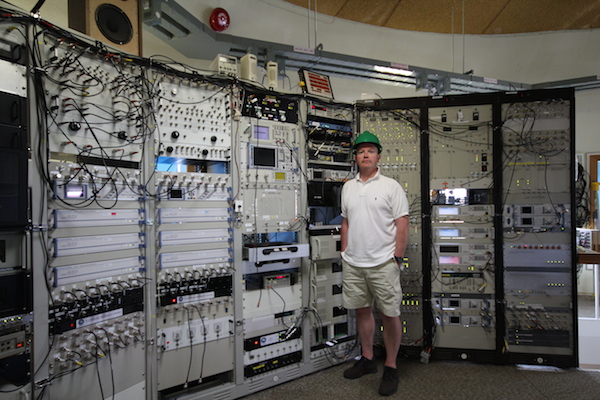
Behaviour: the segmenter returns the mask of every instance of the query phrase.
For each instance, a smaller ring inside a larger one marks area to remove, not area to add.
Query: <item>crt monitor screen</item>
[[[272,167],[275,168],[276,166],[276,158],[275,153],[276,149],[272,148],[258,147],[253,147],[253,161],[254,166]]]

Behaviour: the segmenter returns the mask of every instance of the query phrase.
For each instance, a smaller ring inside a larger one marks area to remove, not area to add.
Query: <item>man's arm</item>
[[[404,257],[405,249],[408,241],[409,225],[409,219],[408,214],[404,216],[399,218],[394,221],[396,226],[396,241],[394,256],[397,257]],[[342,248],[344,242],[342,238]],[[343,239],[343,233],[342,236]]]
[[[341,250],[342,252],[346,250],[348,239],[347,234],[348,236],[348,220],[345,218],[343,218],[341,228]]]

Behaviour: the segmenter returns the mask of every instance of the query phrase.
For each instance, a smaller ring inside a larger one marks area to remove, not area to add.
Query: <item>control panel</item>
[[[155,100],[155,114],[157,134],[162,155],[168,157],[191,159],[229,161],[231,155],[231,136],[230,103],[229,93],[225,88],[193,80],[162,74],[157,72],[155,78],[158,85]]]

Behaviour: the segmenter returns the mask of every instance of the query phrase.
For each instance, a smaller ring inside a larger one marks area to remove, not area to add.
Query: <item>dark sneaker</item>
[[[360,357],[362,358],[356,362],[353,366],[349,368],[344,371],[344,377],[348,379],[356,379],[361,377],[367,374],[373,374],[377,372],[377,366],[375,362],[364,357]]]
[[[384,365],[383,377],[379,389],[379,394],[383,396],[391,396],[397,392],[399,380],[398,376],[397,369],[392,368]]]

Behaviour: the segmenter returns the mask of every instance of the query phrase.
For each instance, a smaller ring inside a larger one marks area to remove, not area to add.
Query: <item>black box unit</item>
[[[30,274],[23,270],[14,271],[0,274],[0,318],[27,313],[32,311],[32,283]]]
[[[26,123],[26,99],[6,93],[0,93],[0,229],[24,229],[27,225],[27,210],[28,206],[27,191],[27,181],[28,139]]]
[[[345,182],[325,182],[311,181],[308,185],[309,206],[331,206],[341,207],[341,189],[344,183]]]

